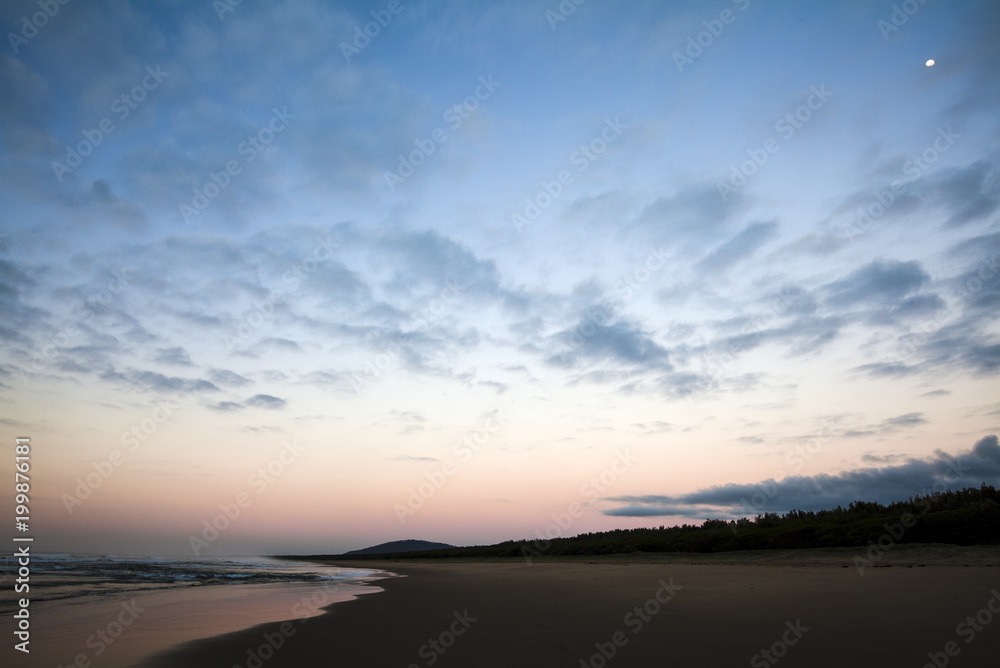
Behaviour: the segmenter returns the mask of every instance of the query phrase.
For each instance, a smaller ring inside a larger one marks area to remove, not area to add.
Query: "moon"
[[[927,67],[931,67],[934,66],[935,62],[933,59],[928,59],[925,64]]]

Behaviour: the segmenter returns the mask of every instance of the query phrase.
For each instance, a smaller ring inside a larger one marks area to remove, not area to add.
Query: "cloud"
[[[648,423],[635,423],[631,425],[644,434],[650,434],[667,432],[677,430],[677,425],[661,420],[655,420]]]
[[[1000,446],[996,435],[982,437],[971,449],[953,456],[941,451],[926,459],[910,459],[902,464],[877,468],[860,468],[836,474],[820,474],[812,476],[788,476],[779,481],[771,479],[754,484],[728,483],[677,496],[657,495],[612,497],[608,500],[629,505],[602,511],[609,516],[644,517],[663,516],[736,518],[763,512],[786,512],[790,510],[822,510],[860,500],[887,503],[938,490],[977,487],[983,483],[1000,484]],[[893,419],[909,422],[919,419],[910,414]],[[764,503],[757,502],[763,497]]]
[[[718,246],[696,265],[700,270],[708,272],[715,272],[723,270],[751,255],[764,244],[776,236],[778,224],[774,222],[757,222],[749,225]]]
[[[422,285],[429,284],[440,290],[451,282],[460,282],[458,290],[462,292],[470,291],[499,296],[499,273],[494,262],[477,257],[471,250],[462,244],[433,230],[419,231],[397,231],[387,232],[373,239],[376,245],[398,260],[396,267],[397,279],[390,283],[390,287],[401,286],[400,281]]]
[[[37,280],[30,275],[28,268],[6,259],[0,259],[0,308],[4,315],[3,323],[0,327],[0,335],[6,340],[30,347],[33,341],[26,333],[38,328],[40,324],[50,320],[50,313],[25,302],[37,288]]]
[[[0,90],[17,91],[17,95],[5,95],[0,102],[0,119],[3,119],[3,130],[0,138],[7,150],[22,157],[28,157],[46,150],[52,150],[55,145],[45,128],[52,118],[49,84],[44,79],[19,60],[5,53],[0,53]]]
[[[971,237],[949,249],[948,256],[963,263],[966,269],[951,282],[955,291],[959,294],[970,311],[966,316],[968,326],[978,325],[980,319],[992,321],[995,310],[1000,306],[1000,232]]]
[[[948,68],[942,69],[938,75],[941,79],[951,80],[958,71],[964,74],[959,80],[959,88],[951,98],[953,104],[943,113],[949,120],[961,120],[963,125],[972,123],[976,115],[992,115],[1000,102],[1000,95],[995,86],[989,85],[1000,65],[1000,52],[996,48],[996,27],[1000,21],[1000,10],[994,2],[986,1],[961,6],[966,13],[961,19],[968,28],[952,36],[948,50],[954,55]]]
[[[881,425],[884,429],[888,429],[900,427],[912,427],[928,423],[921,412],[912,412],[906,414],[884,420]]]
[[[211,369],[209,372],[209,378],[217,384],[235,387],[240,387],[252,384],[252,381],[232,371],[224,369]]]
[[[953,212],[943,225],[946,227],[956,227],[987,219],[995,212],[1000,204],[1000,189],[996,184],[999,166],[987,161],[981,160],[962,168],[945,171],[935,184],[935,196]]]
[[[158,363],[180,366],[193,366],[188,353],[185,349],[179,346],[169,348],[159,349],[152,360]]]
[[[426,422],[426,417],[414,411],[404,411],[392,410],[389,414],[393,419],[401,421],[422,422]]]
[[[798,86],[785,87],[750,116],[720,98],[701,98],[696,76],[667,91],[607,77],[597,101],[576,94],[611,51],[620,62],[656,64],[701,20],[696,9],[581,10],[554,38],[561,41],[587,27],[597,39],[566,41],[565,62],[544,57],[551,46],[526,42],[528,69],[509,61],[511,80],[425,161],[412,178],[390,193],[382,178],[442,121],[441,112],[473,91],[474,75],[436,87],[408,76],[405,43],[474,67],[491,67],[511,36],[547,28],[540,14],[525,3],[500,3],[486,11],[456,3],[416,7],[393,20],[398,39],[385,38],[348,64],[339,48],[371,8],[309,1],[243,4],[219,22],[210,5],[90,3],[73,10],[74,20],[52,20],[20,60],[0,53],[0,127],[0,187],[9,203],[0,255],[0,359],[14,372],[26,368],[68,323],[81,333],[45,359],[44,374],[70,388],[200,394],[198,401],[220,412],[287,405],[290,393],[351,392],[365,365],[394,350],[387,373],[407,374],[371,390],[377,397],[402,381],[431,379],[460,393],[546,394],[559,384],[603,384],[657,400],[793,387],[843,390],[847,367],[913,394],[916,380],[940,374],[960,397],[967,376],[996,374],[1000,360],[995,324],[1000,302],[1000,279],[985,279],[1000,247],[995,225],[999,182],[994,137],[997,87],[990,85],[998,56],[987,27],[997,10],[976,21],[976,40],[956,40],[961,60],[942,55],[938,67],[887,79],[881,69],[834,99],[860,103],[844,119],[864,118],[879,144],[860,175],[851,166],[869,142],[846,126],[849,142],[833,143],[812,125],[794,152],[822,147],[830,168],[822,190],[798,189],[778,160],[739,192],[722,199],[714,180],[753,134],[767,128]],[[851,242],[831,227],[874,201],[939,123],[943,80],[980,97],[956,147],[901,193],[865,238]],[[556,176],[574,149],[599,127],[612,99],[630,128],[600,159],[580,171],[546,215],[520,234],[504,215]],[[141,81],[147,64],[171,73],[62,183],[50,166],[110,112],[109,104]],[[919,336],[916,352],[904,359],[876,356],[902,323],[937,316],[945,309],[952,326]],[[186,228],[177,209],[231,159],[243,167]],[[286,105],[291,123],[250,163],[235,147]],[[855,425],[844,437],[869,438],[923,423],[900,415],[894,422]],[[595,320],[585,310],[612,292],[627,270],[632,292]],[[99,309],[92,300],[125,263],[131,267],[128,284]],[[752,81],[709,87],[732,100],[755,94]],[[572,60],[585,65],[560,86],[537,86]],[[797,288],[795,304],[765,309],[764,297]],[[649,116],[650,101],[665,96],[691,101]],[[640,259],[649,247],[667,259],[647,276]],[[758,399],[797,407],[798,390]],[[891,96],[855,95],[877,79]],[[656,434],[655,416],[624,418]],[[522,104],[543,90],[553,104]],[[538,118],[568,108],[551,128]],[[807,365],[787,358],[825,350]],[[718,395],[719,416],[738,409]],[[965,8],[948,23],[958,25],[975,13]],[[0,14],[19,22],[22,11],[11,6]],[[245,330],[234,350],[224,342]]]
[[[90,184],[89,188],[69,199],[68,204],[73,205],[77,213],[74,223],[84,225],[114,225],[124,230],[139,231],[146,227],[148,223],[144,210],[139,206],[115,194],[110,183],[103,179],[97,179]]]
[[[741,191],[724,200],[713,183],[693,186],[672,195],[659,197],[644,208],[636,217],[633,225],[647,229],[658,237],[675,243],[695,241],[701,243],[708,239],[717,238],[729,219],[747,204],[747,196]]]
[[[641,366],[643,370],[658,368],[668,370],[672,368],[667,350],[657,343],[637,323],[624,319],[618,319],[606,324],[591,317],[582,317],[573,328],[565,329],[552,339],[562,350],[552,354],[546,359],[550,365],[565,367],[575,367],[585,363],[612,363],[629,366]]]
[[[986,329],[981,318],[976,317],[963,317],[951,324],[942,326],[925,337],[919,338],[915,346],[916,352],[923,357],[918,366],[912,365],[912,370],[932,375],[938,375],[942,372],[953,373],[959,370],[969,371],[977,375],[987,375],[1000,368],[1000,347],[996,335]]]
[[[872,464],[892,464],[905,459],[905,457],[898,455],[878,455],[867,453],[861,457],[861,461]]]
[[[127,387],[132,390],[142,390],[155,393],[200,393],[221,391],[216,385],[204,379],[193,379],[174,376],[168,376],[155,372],[130,368],[120,372],[110,368],[101,373],[99,377],[103,380]]]
[[[388,421],[398,423],[402,428],[399,433],[411,433],[425,430],[426,417],[414,411],[405,411],[391,410],[388,415]]]
[[[836,306],[851,306],[861,304],[900,302],[911,293],[919,289],[929,281],[930,277],[917,261],[902,262],[893,260],[876,260],[853,272],[846,278],[826,285],[827,302]]]
[[[845,197],[824,222],[827,227],[834,219],[842,220],[840,229],[833,228],[818,236],[812,234],[804,236],[791,247],[819,254],[824,254],[846,247],[858,236],[871,229],[891,223],[913,227],[918,226],[924,221],[944,216],[943,229],[959,228],[978,222],[987,222],[1000,206],[1000,190],[997,186],[998,165],[994,160],[982,159],[960,167],[940,167],[928,174],[923,174],[902,182],[901,190],[890,195],[889,182],[898,182],[900,164],[910,164],[912,168],[911,156],[896,155],[882,165],[871,178],[871,184]],[[893,198],[888,206],[883,206],[875,200],[876,192],[883,203],[888,196]],[[871,214],[873,206],[878,206],[879,213],[873,218],[862,212],[866,210]],[[949,117],[946,127],[950,129],[954,119]],[[931,231],[925,227],[921,231],[927,235]],[[962,136],[959,132],[955,136],[960,142]],[[933,218],[927,215],[934,211]]]
[[[298,342],[284,337],[265,337],[252,346],[245,354],[254,357],[260,357],[272,351],[283,351],[300,353],[304,353],[304,351]]]
[[[884,316],[873,318],[878,321],[889,322],[897,322],[900,318],[911,317],[924,317],[936,312],[946,309],[946,303],[938,294],[919,294],[908,297],[886,311]]]
[[[287,406],[287,402],[283,399],[267,394],[258,394],[250,397],[241,403],[232,401],[223,401],[212,404],[208,407],[212,410],[220,412],[234,412],[250,408],[279,409],[283,408]]]
[[[477,380],[475,384],[478,386],[486,387],[495,391],[498,395],[506,392],[508,385],[499,381],[485,380]]]
[[[835,339],[846,321],[841,317],[834,316],[801,315],[781,326],[765,327],[768,320],[761,324],[750,323],[743,333],[722,338],[710,347],[711,357],[726,361],[727,356],[748,351],[769,342],[786,344],[788,352],[794,355],[809,353],[821,348]]]
[[[243,410],[244,406],[240,403],[228,401],[223,401],[211,405],[208,407],[212,410],[220,412],[233,412]]]
[[[245,406],[270,409],[278,409],[283,408],[288,404],[285,400],[271,395],[263,394],[257,394],[247,399],[244,403]]]
[[[346,372],[341,373],[329,371],[321,371],[317,370],[306,373],[301,377],[301,381],[306,384],[313,385],[323,390],[340,394],[357,393],[357,386],[355,380]]]
[[[977,373],[983,375],[994,374],[1000,367],[1000,344],[994,344],[990,345],[972,345],[962,352],[960,358],[964,362]]]

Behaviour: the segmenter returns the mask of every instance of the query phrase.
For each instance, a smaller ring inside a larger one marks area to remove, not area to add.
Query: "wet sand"
[[[299,618],[322,614],[321,607],[335,601],[347,601],[362,593],[378,593],[379,588],[358,584],[356,580],[331,581],[321,584],[281,584],[182,586],[174,588],[137,591],[133,594],[31,603],[30,655],[5,646],[0,665],[39,667],[121,668],[145,664],[145,657],[192,640],[244,630],[274,620]]]
[[[339,566],[386,569],[400,576],[378,581],[385,592],[330,606],[328,614],[300,621],[267,624],[244,631],[184,645],[143,665],[269,668],[283,666],[457,667],[716,666],[924,666],[931,653],[955,666],[990,666],[1000,654],[1000,552],[992,547],[971,550],[903,551],[862,574],[852,564],[851,551],[801,552],[615,560],[525,561],[334,561]]]

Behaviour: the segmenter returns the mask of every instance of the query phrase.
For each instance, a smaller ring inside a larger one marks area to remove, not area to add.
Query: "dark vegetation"
[[[894,543],[941,543],[961,545],[1000,545],[1000,491],[984,483],[980,488],[932,493],[885,505],[873,502],[857,501],[844,508],[816,511],[793,510],[785,514],[765,513],[750,519],[730,520],[708,519],[700,525],[685,525],[670,527],[625,529],[584,534],[563,538],[508,541],[494,545],[397,553],[392,558],[524,557],[672,552],[720,552],[740,550],[781,550],[805,548],[866,546],[888,534]]]

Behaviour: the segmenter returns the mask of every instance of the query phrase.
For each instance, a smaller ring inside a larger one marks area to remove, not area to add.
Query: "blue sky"
[[[50,18],[33,2],[6,2],[0,13],[6,43],[0,54],[0,221],[0,402],[4,432],[40,442],[36,497],[49,514],[53,550],[184,552],[190,535],[290,441],[307,447],[211,548],[217,553],[349,549],[368,542],[414,537],[465,544],[531,536],[582,495],[586,510],[566,532],[738,516],[746,510],[726,490],[752,495],[763,481],[822,476],[825,492],[812,501],[891,500],[949,480],[943,457],[966,457],[960,483],[998,482],[997,415],[1000,158],[998,8],[989,2],[880,3],[642,2],[557,2],[244,2],[234,6],[213,2],[67,3]],[[65,498],[118,449],[126,460],[77,506]],[[808,506],[798,483],[781,487],[753,512]],[[458,467],[415,508],[405,500],[451,461]],[[637,463],[582,491],[626,450]],[[465,460],[455,443],[486,429],[485,443]]]

